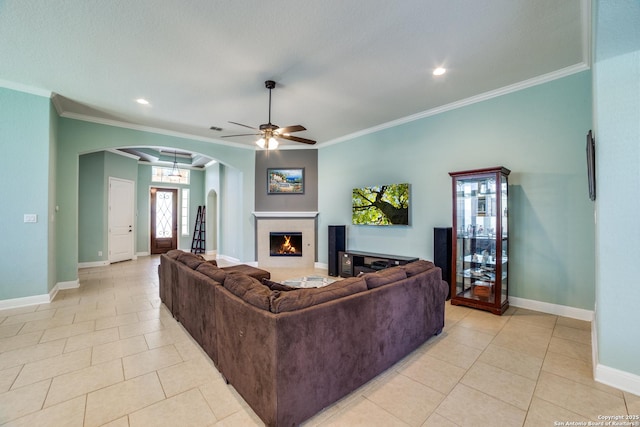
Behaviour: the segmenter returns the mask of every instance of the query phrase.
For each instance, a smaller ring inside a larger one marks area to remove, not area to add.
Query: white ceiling
[[[257,127],[268,120],[268,91],[263,84],[268,78],[278,82],[273,92],[272,123],[282,126],[300,124],[309,129],[295,136],[317,140],[319,145],[335,142],[348,136],[440,110],[444,106],[485,95],[522,82],[568,74],[589,66],[590,0],[313,0],[120,0],[98,1],[76,0],[0,0],[0,86],[40,93],[57,93],[56,106],[63,116],[155,129],[254,148],[255,137],[219,139],[223,136],[251,131],[227,122],[234,121]],[[430,72],[439,65],[448,68],[445,75],[436,79]],[[134,102],[141,96],[152,103],[145,107]],[[223,128],[222,133],[210,130],[211,125]],[[303,145],[285,141],[282,145]]]

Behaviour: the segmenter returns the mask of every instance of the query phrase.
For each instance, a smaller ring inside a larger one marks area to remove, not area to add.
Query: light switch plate
[[[36,223],[37,221],[37,214],[24,214],[24,223]]]

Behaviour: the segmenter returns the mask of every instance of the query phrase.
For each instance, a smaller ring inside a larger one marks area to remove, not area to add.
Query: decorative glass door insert
[[[152,188],[150,196],[151,205],[150,220],[151,218],[150,237],[151,254],[157,254],[165,253],[168,251],[177,248],[177,200],[178,198],[177,189],[170,189]]]

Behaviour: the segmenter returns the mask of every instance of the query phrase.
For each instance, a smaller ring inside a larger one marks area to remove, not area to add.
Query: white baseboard
[[[613,368],[598,363],[594,370],[594,379],[599,382],[636,395],[640,395],[640,376]]]
[[[593,376],[596,381],[636,395],[640,395],[640,376],[638,375],[612,368],[599,363],[598,348],[598,336],[597,331],[596,312],[591,328],[592,350],[592,356]]]
[[[326,263],[315,262],[314,264],[314,268],[317,269],[321,269],[328,270],[328,264]]]
[[[17,308],[22,307],[43,304],[49,303],[51,301],[49,292],[48,294],[37,295],[25,297],[9,299],[5,300],[0,300],[0,310]]]
[[[150,256],[150,253],[148,252],[137,252],[136,255],[136,257],[141,256]]]
[[[59,290],[79,288],[80,285],[77,279],[73,281],[59,282],[50,290],[48,294],[44,294],[25,297],[4,300],[0,300],[0,310],[16,308],[49,303],[53,301]]]
[[[209,250],[211,251],[206,251],[206,255],[211,255],[216,256],[217,254],[217,250]]]
[[[80,287],[80,284],[78,279],[72,281],[58,282],[54,288],[54,289],[57,288],[58,290],[71,289],[75,289]]]
[[[106,266],[110,265],[110,261],[97,261],[93,262],[86,262],[78,263],[78,267],[79,269],[84,268],[88,268]]]
[[[566,306],[522,298],[509,296],[509,302],[510,306],[518,307],[555,315],[591,322],[593,321],[594,311]]]
[[[592,358],[592,374],[595,379],[596,377],[596,370],[599,364],[598,347],[597,320],[596,322],[597,313],[598,312],[594,311],[594,318],[591,324],[591,336]]]

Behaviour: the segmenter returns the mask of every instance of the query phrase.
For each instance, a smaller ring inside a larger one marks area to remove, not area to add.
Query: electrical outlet
[[[102,251],[98,251],[98,255],[100,258],[103,254]]]
[[[37,221],[37,214],[24,214],[24,223],[36,223]]]

